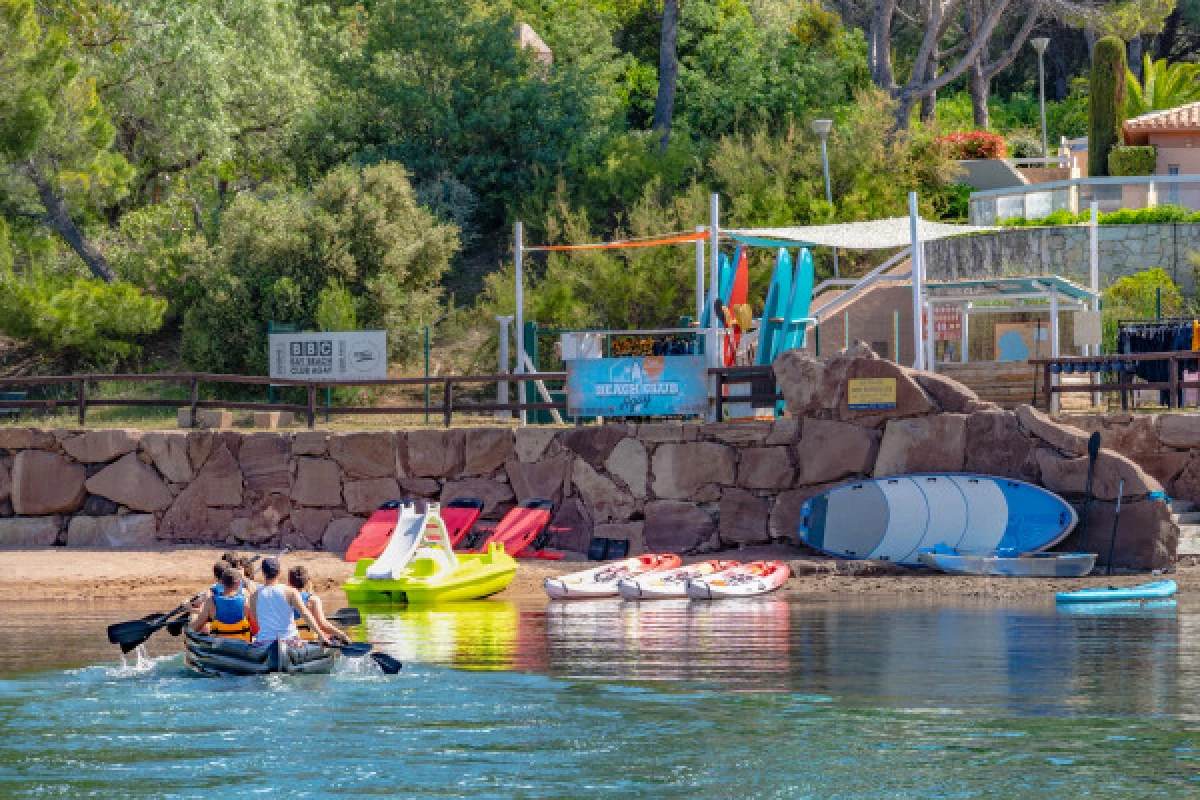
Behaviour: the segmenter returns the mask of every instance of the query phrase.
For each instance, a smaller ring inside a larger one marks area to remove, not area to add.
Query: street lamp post
[[[829,165],[827,150],[827,139],[832,128],[833,121],[828,119],[818,119],[811,123],[812,131],[820,137],[824,178],[826,200],[832,207],[832,200]],[[833,267],[835,278],[840,278],[837,247],[833,247],[832,251],[833,255]]]
[[[1037,53],[1038,57],[1039,91],[1042,148],[1043,158],[1048,158],[1047,132],[1044,85],[1044,54],[1050,40],[1045,37],[1039,37],[1031,40],[1031,44]]]

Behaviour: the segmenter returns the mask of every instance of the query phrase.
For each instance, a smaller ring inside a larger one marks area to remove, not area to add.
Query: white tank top
[[[294,620],[293,607],[289,604],[285,586],[278,584],[259,587],[255,603],[255,616],[259,629],[254,638],[255,643],[266,643],[282,639],[286,640],[300,638]]]

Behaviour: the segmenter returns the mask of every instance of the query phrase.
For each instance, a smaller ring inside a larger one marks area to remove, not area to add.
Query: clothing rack
[[[1117,356],[1144,353],[1192,352],[1197,349],[1196,340],[1200,334],[1199,318],[1190,316],[1174,316],[1117,320]],[[1139,361],[1134,374],[1150,383],[1160,383],[1183,378],[1184,371],[1196,371],[1198,360],[1192,359],[1185,361],[1163,359]],[[1173,407],[1181,407],[1183,403],[1183,392],[1180,388],[1174,398],[1170,398],[1167,391],[1162,391],[1163,404]],[[1122,391],[1122,407],[1127,408],[1126,395]]]

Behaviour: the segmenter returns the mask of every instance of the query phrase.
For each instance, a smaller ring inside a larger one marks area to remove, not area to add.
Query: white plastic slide
[[[421,542],[424,530],[431,513],[437,514],[435,509],[424,508],[419,512],[413,503],[404,503],[401,507],[394,532],[386,548],[377,560],[366,569],[366,578],[374,580],[392,580],[397,578],[409,564]]]

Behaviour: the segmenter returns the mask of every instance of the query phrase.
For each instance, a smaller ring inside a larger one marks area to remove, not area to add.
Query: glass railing
[[[969,222],[974,225],[996,225],[1013,218],[1032,220],[1044,218],[1057,211],[1076,213],[1088,210],[1094,201],[1100,213],[1110,213],[1124,209],[1137,210],[1170,204],[1200,212],[1200,175],[1156,176],[1083,178],[976,192],[970,198]]]

